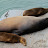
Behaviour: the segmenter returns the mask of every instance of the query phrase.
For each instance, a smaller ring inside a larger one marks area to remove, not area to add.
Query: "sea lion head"
[[[26,10],[23,12],[23,16],[34,16],[38,17],[47,13],[48,12],[48,8],[31,8],[33,9]]]
[[[21,36],[20,41],[23,45],[24,44],[25,47],[26,45],[26,40],[22,37]]]

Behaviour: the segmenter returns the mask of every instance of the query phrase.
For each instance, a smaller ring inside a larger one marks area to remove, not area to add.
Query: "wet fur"
[[[26,45],[26,40],[22,37],[18,35],[11,33],[4,32],[0,32],[0,40],[1,42],[12,43],[19,43],[19,42],[25,45]]]
[[[48,8],[33,8],[31,9],[26,10],[23,12],[23,16],[33,16],[38,17],[47,13],[48,12]]]

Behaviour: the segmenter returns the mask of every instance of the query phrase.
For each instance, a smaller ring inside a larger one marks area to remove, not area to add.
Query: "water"
[[[18,10],[16,9],[20,10],[24,10],[37,7],[43,7],[48,8],[48,0],[0,0],[0,16],[4,13],[9,10],[15,9]]]

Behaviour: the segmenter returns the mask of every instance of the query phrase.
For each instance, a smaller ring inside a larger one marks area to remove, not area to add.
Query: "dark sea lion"
[[[26,40],[22,37],[18,35],[11,33],[4,32],[0,32],[0,41],[12,43],[16,43],[14,42],[19,43],[20,42],[21,43],[25,45],[26,45]]]
[[[31,8],[33,9],[26,10],[23,12],[23,16],[34,16],[38,17],[47,13],[48,12],[48,8]]]
[[[18,34],[19,36],[21,33],[21,36],[23,32],[23,34],[26,33],[30,33],[35,32],[41,30],[42,30],[48,27],[48,15],[46,16],[42,17],[44,16],[40,17],[28,16],[18,16],[5,19],[1,21],[0,22],[0,32],[6,31],[7,32],[13,32],[14,34],[14,32]]]

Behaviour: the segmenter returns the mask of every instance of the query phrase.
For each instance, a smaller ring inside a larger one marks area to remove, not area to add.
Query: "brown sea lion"
[[[5,19],[1,21],[0,22],[0,33],[2,31],[3,32],[4,31],[11,32],[15,33],[14,32],[18,34],[19,35],[23,33],[24,35],[24,33],[28,33],[32,32],[30,33],[35,32],[41,30],[42,30],[48,27],[48,14],[47,16],[41,17],[28,16],[18,16]]]
[[[18,42],[17,43],[19,42],[25,45],[26,45],[26,40],[22,37],[18,35],[11,33],[4,32],[0,32],[0,41],[12,43]]]
[[[38,17],[47,13],[48,12],[48,8],[31,8],[33,9],[26,10],[23,12],[23,16],[34,16]]]

